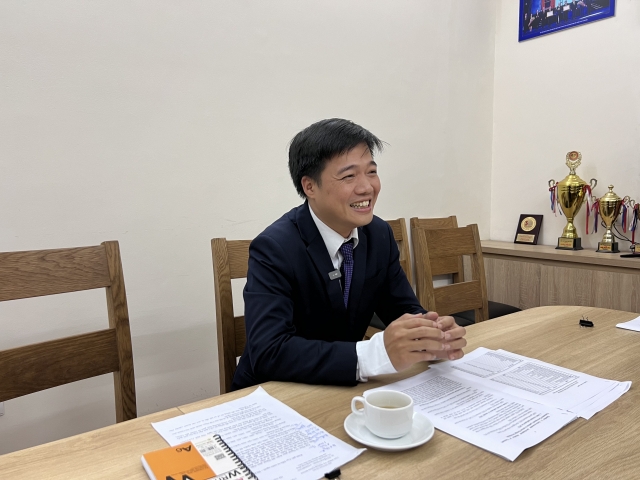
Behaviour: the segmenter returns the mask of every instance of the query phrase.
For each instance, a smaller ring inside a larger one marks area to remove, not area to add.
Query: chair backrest
[[[0,253],[0,301],[12,300],[100,288],[106,288],[109,328],[93,332],[0,351],[0,402],[57,386],[96,376],[113,372],[115,389],[116,417],[117,423],[137,416],[134,372],[128,312],[123,274],[118,241],[107,241],[98,246],[49,250]]]
[[[400,264],[405,273],[410,285],[412,282],[412,269],[410,251],[407,235],[406,223],[404,218],[399,218],[394,220],[387,220],[387,222],[391,227],[393,231],[395,241],[397,242],[400,254]]]
[[[458,226],[456,215],[447,217],[422,219],[414,217],[410,219],[410,227],[412,232],[412,241],[414,248],[414,256],[415,254],[415,241],[413,233],[416,228],[428,229],[457,228]],[[453,283],[464,282],[464,271],[463,260],[462,256],[457,259],[453,258],[449,258],[442,264],[435,266],[436,268],[432,273],[433,276],[453,274]],[[416,284],[424,279],[424,270],[416,268]]]
[[[414,246],[414,256],[416,263],[417,297],[425,308],[435,311],[442,315],[448,315],[472,309],[475,310],[476,323],[488,319],[488,305],[485,275],[481,247],[477,225],[473,224],[460,228],[443,228],[429,229],[416,227],[411,229]],[[439,287],[433,287],[433,275],[448,273],[466,254],[470,257],[471,262],[472,280]]]
[[[236,240],[228,241],[224,238],[213,238],[211,242],[214,280],[219,368],[220,394],[230,392],[233,377],[237,367],[237,357],[241,356],[246,344],[246,336],[244,316],[234,316],[231,280],[247,276],[250,240]]]

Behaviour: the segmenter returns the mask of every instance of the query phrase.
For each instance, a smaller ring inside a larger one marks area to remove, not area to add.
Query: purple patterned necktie
[[[353,272],[354,259],[353,258],[353,245],[351,241],[349,241],[342,244],[339,250],[343,257],[343,260],[341,268],[343,274],[344,280],[344,285],[343,296],[344,300],[345,308],[347,308],[350,288]]]

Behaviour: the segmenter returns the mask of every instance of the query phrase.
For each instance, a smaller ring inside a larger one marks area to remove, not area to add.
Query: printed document
[[[389,389],[402,391],[413,398],[416,409],[427,416],[436,428],[512,461],[524,450],[541,442],[579,416],[587,419],[606,407],[630,389],[631,383],[603,379],[543,362],[502,350],[479,348],[461,359],[432,365],[429,370],[413,377],[377,389]]]
[[[640,316],[636,318],[627,322],[617,324],[616,327],[640,332]]]
[[[258,387],[254,392],[245,397],[219,405],[152,424],[158,433],[172,446],[210,434],[218,434],[260,480],[291,480],[323,477],[325,473],[341,466],[357,457],[364,449],[357,449],[334,437],[289,407],[269,395],[262,387]]]
[[[620,382],[603,379],[502,350],[495,351],[484,348],[479,348],[459,360],[437,364],[430,367],[439,371],[448,373],[458,378],[474,380],[482,380],[483,384],[505,393],[549,406],[568,410],[583,418],[588,419],[617,399],[630,388],[631,382]]]
[[[539,404],[488,388],[481,383],[471,380],[458,378],[448,373],[443,373],[432,368],[416,376],[382,387],[364,392],[365,397],[372,391],[383,389],[398,390],[411,396],[414,401],[414,408],[429,418],[436,428],[486,450],[512,461],[516,459],[524,450],[541,442],[578,417],[571,412]]]

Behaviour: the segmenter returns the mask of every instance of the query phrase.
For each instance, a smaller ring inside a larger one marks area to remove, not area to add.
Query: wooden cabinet
[[[555,247],[540,245],[524,245],[488,240],[484,240],[482,244],[489,300],[505,303],[524,309],[540,306],[553,305],[575,305],[599,307],[640,313],[640,258],[620,258],[619,254],[604,254],[589,250],[575,251],[556,250]]]

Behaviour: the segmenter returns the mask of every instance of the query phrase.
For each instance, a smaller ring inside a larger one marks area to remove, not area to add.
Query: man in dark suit
[[[466,344],[464,328],[457,326],[451,316],[440,317],[434,312],[427,313],[418,302],[399,263],[399,252],[389,225],[372,213],[381,186],[373,153],[381,149],[383,143],[367,130],[347,120],[329,119],[314,124],[302,131],[292,140],[289,153],[289,168],[295,187],[306,203],[286,213],[251,242],[247,282],[244,292],[247,342],[233,381],[233,390],[272,380],[319,384],[353,385],[371,376],[403,370],[418,362],[441,358],[456,359],[463,356],[462,349]],[[387,326],[384,332],[376,334],[368,341],[361,341],[374,312]]]

